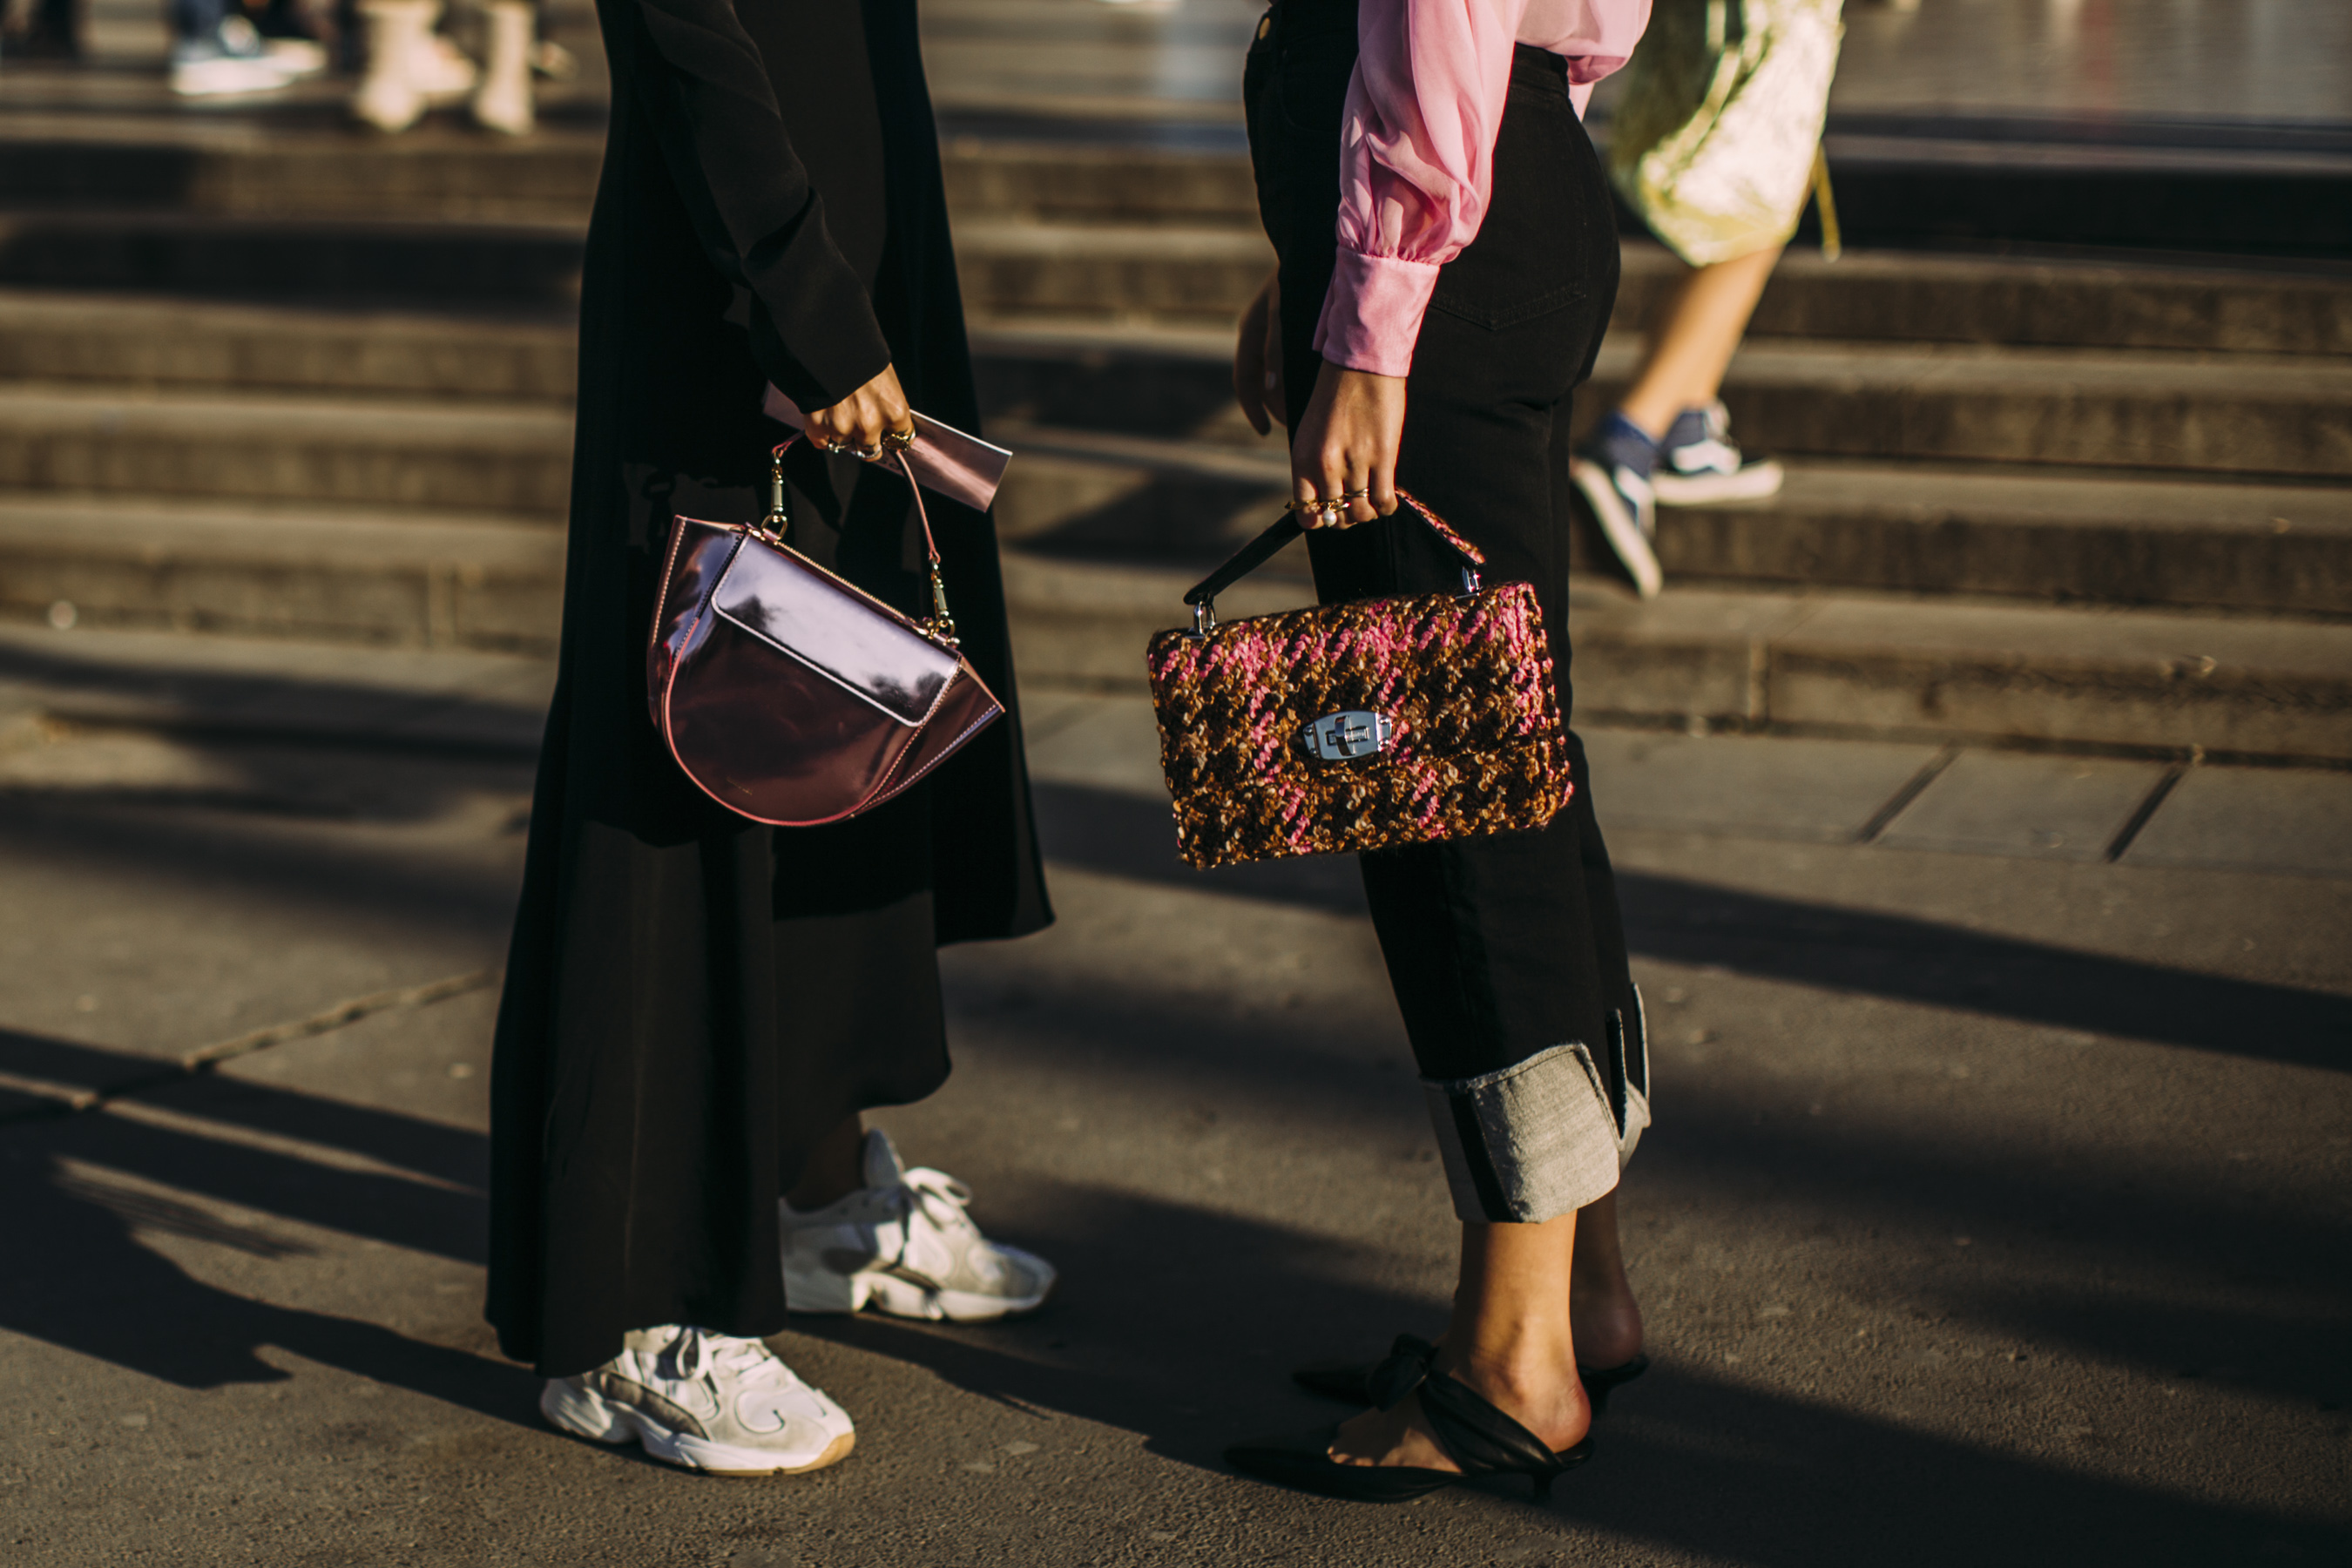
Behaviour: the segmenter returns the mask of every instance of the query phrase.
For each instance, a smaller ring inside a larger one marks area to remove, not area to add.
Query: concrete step
[[[289,637],[345,643],[552,651],[559,621],[565,542],[563,533],[532,519],[478,513],[439,513],[428,521],[364,510],[193,502],[171,497],[34,499],[0,495],[0,616],[52,622]]]
[[[18,211],[0,217],[0,286],[118,289],[277,300],[359,296],[389,300],[563,301],[576,299],[585,229],[575,223],[466,223],[399,219],[219,217],[158,210]]]
[[[2340,258],[2352,248],[2352,133],[2339,124],[2223,124],[2192,120],[1833,113],[1823,136],[1841,220],[1852,242],[1862,245],[2028,242]]]
[[[1202,572],[1276,519],[1289,496],[1288,460],[1279,441],[1271,438],[1258,449],[1032,426],[1006,420],[991,426],[990,436],[1017,452],[993,510],[1001,539],[1049,556],[1129,563],[1149,562]]]
[[[1749,324],[1748,337],[2326,355],[2352,355],[2352,276],[2340,268],[2227,267],[2210,261],[2118,260],[1849,250],[1836,262],[1797,246],[1783,255]],[[1678,260],[1658,244],[1628,239],[1612,331],[1638,333],[1661,292],[1685,271]]]
[[[19,383],[0,387],[0,489],[238,498],[389,507],[446,507],[561,516],[569,498],[572,417],[565,408],[523,405],[477,407],[247,394],[226,396],[177,388],[154,391]]]
[[[2352,363],[2297,357],[1772,340],[1748,344],[1734,362],[1723,393],[1743,440],[1760,449],[1818,456],[2053,464],[2336,479],[2352,477]],[[993,416],[1062,426],[1255,444],[1230,395],[1231,329],[1123,328],[1088,321],[1016,321],[982,317],[974,332],[984,405]],[[1620,395],[1637,364],[1638,345],[1619,338],[1606,344],[1578,413],[1588,421]]]
[[[301,390],[337,394],[570,404],[577,379],[576,333],[571,310],[431,312],[205,301],[165,297],[0,290],[0,381],[109,383],[230,392]]]
[[[1185,226],[1261,233],[1255,179],[1246,155],[1163,147],[1006,142],[951,134],[942,144],[942,164],[949,201],[960,232],[970,223]]]
[[[2067,602],[2216,608],[2312,616],[2352,616],[2352,488],[2192,482],[2156,476],[1813,461],[1791,464],[1782,493],[1764,501],[1661,510],[1657,543],[1661,560],[1674,583],[1843,587]],[[1287,461],[1271,438],[1257,450],[1002,423],[992,433],[1021,453],[997,504],[1000,533],[1035,553],[1068,559],[1160,563],[1199,573],[1273,521],[1287,496]],[[1594,541],[1580,536],[1574,566],[1613,576]]]
[[[2341,762],[2352,759],[2352,627],[2152,612],[1937,603],[1891,595],[1674,591],[1645,605],[1589,587],[1574,594],[1578,713],[1600,721],[1896,738],[2022,742],[2080,749]],[[1011,552],[1004,574],[1024,681],[1132,691],[1144,686],[1140,649],[1152,632],[1182,623],[1187,572],[1042,559]],[[1228,616],[1306,602],[1294,571],[1219,602]]]
[[[1611,721],[1927,738],[1995,739],[2145,752],[2352,762],[2352,626],[2158,613],[1957,603],[1847,593],[1743,593],[1677,588],[1648,605],[1590,585],[1575,591],[1580,710]],[[46,501],[0,499],[0,615],[368,644],[547,650],[554,643],[562,568],[562,534],[528,520],[481,514],[422,520],[361,512],[130,498]],[[1010,549],[1005,574],[1024,679],[1034,684],[1136,688],[1148,636],[1180,620],[1189,568],[1075,561]],[[1312,598],[1296,551],[1220,603],[1228,617],[1295,605]]]
[[[2140,468],[2230,474],[2352,478],[2352,362],[2281,355],[2198,355],[2180,353],[1775,341],[1749,343],[1734,361],[1722,392],[1744,442],[1761,447],[1811,455]],[[1621,340],[1605,350],[1584,407],[1596,411],[1619,397],[1634,367],[1634,345]]]
[[[60,114],[28,122],[21,114],[0,115],[0,208],[18,213],[110,209],[222,218],[586,225],[604,142],[601,130],[547,129],[524,139],[490,137],[432,121],[394,140],[339,123],[278,127],[188,119],[124,123]]]
[[[1782,261],[1751,325],[1751,335],[2291,353],[2352,354],[2352,279],[2340,265],[2154,258],[2126,259],[1852,250],[1835,263],[1799,246]],[[1265,274],[1237,266],[1252,256],[1213,249],[1198,260],[1171,244],[1171,226],[1224,234],[1260,233],[1255,190],[1245,156],[1163,149],[995,143],[973,138],[949,143],[944,155],[969,302],[976,310],[1201,314],[1211,300],[1229,316],[1242,307]],[[1683,269],[1662,246],[1629,238],[1616,326],[1636,331],[1658,292]]]
[[[1228,325],[1262,283],[1276,259],[1270,245],[1255,228],[963,221],[956,226],[959,274],[970,308],[996,319],[1035,314]]]
[[[162,493],[383,507],[476,507],[559,519],[569,489],[571,350],[551,326],[143,300],[65,300],[54,310],[17,295],[0,298],[0,368],[144,374],[137,384],[110,380],[0,383],[0,486],[34,493]],[[2221,482],[2054,468],[1991,473],[1953,465],[1791,460],[1790,489],[1766,504],[1667,510],[1661,528],[1661,558],[1675,578],[2258,609],[2301,615],[2352,614],[2352,489]],[[1055,554],[1202,564],[1261,526],[1285,495],[1286,468],[1278,442],[1250,433],[1231,405],[1220,333],[1121,332],[1108,352],[1089,330],[1065,339],[992,335],[982,362],[996,400],[990,429],[1021,451],[998,512],[1006,535]],[[1744,430],[1762,440],[1786,431],[1791,397],[1738,405]],[[1189,425],[1191,434],[1155,437],[1117,425]],[[1025,377],[1051,395],[1011,398],[1005,383]],[[1744,372],[1733,387],[1742,399],[1762,397]],[[223,395],[219,380],[264,385]]]
[[[1790,464],[1783,491],[1769,500],[1660,510],[1657,552],[1672,581],[1824,586],[2127,605],[2189,606],[2311,616],[2352,616],[2352,488],[2222,483],[2149,475],[2085,475],[2016,469],[1813,461]]]
[[[596,132],[558,130],[511,143],[436,124],[395,141],[356,137],[340,126],[306,126],[299,135],[268,124],[0,117],[0,280],[57,285],[404,293],[568,297],[601,152]],[[1085,312],[1115,318],[1226,319],[1249,297],[1265,264],[1246,160],[1230,153],[950,139],[943,153],[970,303],[978,313]],[[2064,259],[1857,251],[1832,265],[1801,248],[1785,261],[1753,324],[1756,335],[2337,354],[2352,353],[2352,293],[2342,267]],[[1676,267],[1657,246],[1631,242],[1619,323],[1631,328]]]

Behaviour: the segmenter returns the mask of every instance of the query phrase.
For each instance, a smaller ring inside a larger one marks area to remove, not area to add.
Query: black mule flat
[[[1426,1360],[1401,1352],[1375,1369],[1374,1382],[1420,1394],[1422,1408],[1439,1444],[1461,1468],[1452,1471],[1416,1467],[1349,1465],[1331,1459],[1328,1450],[1337,1436],[1337,1425],[1301,1436],[1240,1442],[1225,1450],[1227,1462],[1243,1473],[1274,1483],[1348,1500],[1402,1502],[1481,1477],[1512,1474],[1528,1476],[1536,1499],[1547,1498],[1557,1478],[1590,1458],[1593,1446],[1590,1436],[1565,1451],[1555,1452],[1522,1425],[1452,1375],[1431,1371]]]
[[[1318,1363],[1293,1371],[1293,1382],[1308,1392],[1346,1404],[1369,1406],[1379,1403],[1370,1384],[1381,1363],[1349,1362]],[[1605,1412],[1610,1392],[1641,1376],[1651,1365],[1646,1353],[1638,1353],[1625,1363],[1606,1369],[1579,1365],[1579,1374],[1597,1415]],[[1413,1334],[1401,1334],[1391,1346],[1391,1357],[1407,1355],[1424,1363],[1434,1353],[1434,1344]]]

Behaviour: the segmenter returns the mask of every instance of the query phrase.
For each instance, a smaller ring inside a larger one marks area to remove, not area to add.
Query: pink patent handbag
[[[775,826],[805,826],[844,820],[889,800],[922,779],[1004,711],[960,651],[919,486],[914,489],[929,560],[934,614],[921,620],[908,617],[801,554],[786,542],[782,458],[796,437],[772,449],[770,511],[758,526],[677,518],[669,541],[648,648],[648,689],[653,721],[680,767],[712,799],[750,819]],[[903,453],[892,456],[911,484]]]

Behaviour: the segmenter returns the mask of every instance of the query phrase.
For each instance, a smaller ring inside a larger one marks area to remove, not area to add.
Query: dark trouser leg
[[[1593,813],[1589,767],[1571,734],[1574,797],[1550,825],[1533,832],[1396,849],[1362,858],[1374,921],[1426,1087],[1461,1217],[1472,1221],[1534,1223],[1579,1208],[1613,1188],[1622,1154],[1647,1115],[1643,1043],[1612,873]],[[1612,210],[1603,177],[1553,66],[1521,56],[1496,149],[1493,204],[1477,240],[1444,270],[1416,347],[1399,480],[1486,552],[1488,582],[1530,581],[1544,604],[1564,720],[1570,710],[1566,603],[1569,394],[1589,371],[1613,299],[1617,267]],[[1282,257],[1286,382],[1295,418],[1320,366],[1311,347],[1317,305],[1328,282],[1338,148],[1295,128],[1316,118],[1351,61],[1317,18],[1253,56],[1251,111],[1262,205]],[[1318,588],[1326,601],[1449,590],[1456,584],[1456,562],[1425,528],[1403,516],[1311,540]]]

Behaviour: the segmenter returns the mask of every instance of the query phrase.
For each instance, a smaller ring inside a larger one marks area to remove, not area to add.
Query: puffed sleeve
[[[1508,89],[1513,50],[1528,0],[1360,0],[1359,56],[1344,108],[1337,264],[1318,325],[1315,347],[1327,362],[1397,377],[1409,374],[1415,341],[1440,269],[1475,238],[1491,195],[1493,151]]]
[[[650,46],[633,63],[628,88],[649,124],[705,249],[721,274],[751,293],[751,346],[770,380],[804,410],[831,406],[881,373],[892,358],[862,282],[827,232],[822,202],[792,145],[761,56],[728,0],[635,0],[632,9]]]

